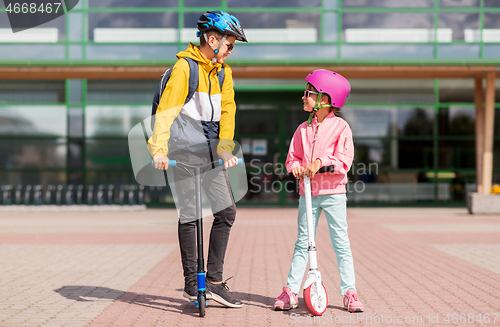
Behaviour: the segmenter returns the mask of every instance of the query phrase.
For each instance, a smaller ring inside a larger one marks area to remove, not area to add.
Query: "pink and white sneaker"
[[[289,310],[297,307],[298,300],[296,295],[293,293],[289,287],[284,287],[283,289],[283,293],[277,298],[276,298],[274,306],[274,310],[288,311]]]
[[[363,312],[364,310],[364,306],[358,299],[356,290],[353,289],[349,289],[345,295],[343,300],[344,308],[350,312]]]

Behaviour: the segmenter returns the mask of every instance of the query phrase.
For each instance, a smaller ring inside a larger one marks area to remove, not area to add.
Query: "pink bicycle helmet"
[[[338,108],[343,107],[350,93],[351,88],[349,83],[346,78],[339,74],[328,70],[319,69],[312,72],[304,79],[315,87],[320,93],[327,94],[330,96],[332,106]]]

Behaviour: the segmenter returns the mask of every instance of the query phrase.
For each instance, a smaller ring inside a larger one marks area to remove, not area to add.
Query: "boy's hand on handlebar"
[[[167,170],[168,168],[169,159],[168,158],[166,155],[155,155],[153,159],[154,163],[154,167],[157,169],[163,170]]]
[[[320,159],[316,159],[315,161],[309,164],[306,168],[304,173],[307,177],[312,178],[321,167],[321,161]]]
[[[294,177],[298,179],[301,179],[304,172],[304,167],[300,166],[294,166],[291,171]]]
[[[238,164],[238,158],[228,152],[222,152],[218,154],[219,158],[223,160],[224,162],[224,166],[226,169],[230,167],[234,166]]]

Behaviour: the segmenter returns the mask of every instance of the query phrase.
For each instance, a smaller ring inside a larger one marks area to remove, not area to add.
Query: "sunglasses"
[[[231,52],[233,50],[234,46],[234,44],[227,44],[223,43],[223,44],[227,49],[228,52]],[[222,40],[217,39],[220,43],[221,41]]]
[[[309,91],[311,90],[305,90],[304,93],[304,98],[306,98],[310,97],[311,94],[319,94],[319,92]]]

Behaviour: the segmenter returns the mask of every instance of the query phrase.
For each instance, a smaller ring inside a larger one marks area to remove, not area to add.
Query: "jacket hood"
[[[215,67],[219,70],[221,66],[222,65],[218,63],[214,64],[213,65],[211,59],[206,58],[200,51],[200,47],[192,43],[190,43],[187,49],[183,51],[181,51],[176,55],[178,59],[187,57],[192,59],[196,61],[207,70],[209,70],[209,71]]]

